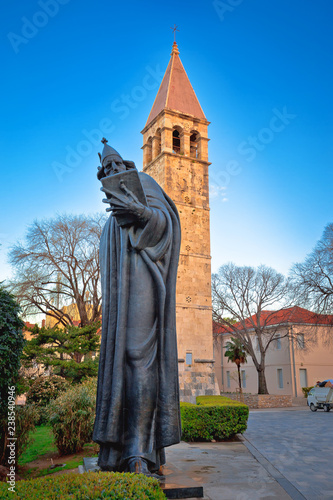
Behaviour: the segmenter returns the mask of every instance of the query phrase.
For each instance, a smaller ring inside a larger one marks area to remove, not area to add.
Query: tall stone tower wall
[[[179,368],[181,400],[194,402],[197,395],[217,393],[218,389],[215,380],[213,353],[211,293],[210,221],[209,210],[208,144],[207,129],[209,123],[205,118],[198,102],[196,110],[201,110],[200,118],[190,114],[172,110],[166,104],[146,126],[143,132],[143,170],[154,178],[176,204],[180,216],[182,236],[178,273],[176,303]],[[167,77],[172,79],[172,63],[168,68],[155,102],[155,106]],[[168,97],[177,84],[177,80],[166,89]],[[173,134],[177,130],[179,147],[175,148]],[[195,148],[190,140],[196,135]],[[178,57],[178,51],[172,52],[173,57]],[[179,58],[178,75],[182,68]],[[190,91],[196,97],[191,86]]]

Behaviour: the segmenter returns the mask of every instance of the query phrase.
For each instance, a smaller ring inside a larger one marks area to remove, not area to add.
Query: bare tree
[[[44,313],[55,318],[56,324],[69,325],[73,324],[71,315],[65,311],[63,306],[72,304],[76,305],[82,327],[97,320],[100,316],[101,296],[99,278],[99,242],[102,229],[106,219],[104,215],[88,216],[61,215],[53,219],[34,222],[28,229],[24,244],[19,243],[10,251],[10,260],[16,271],[14,280],[11,284],[11,288],[25,313]]]
[[[228,332],[240,341],[246,351],[252,358],[258,374],[258,394],[268,394],[265,373],[265,360],[267,351],[272,342],[289,335],[289,328],[282,336],[280,325],[286,321],[285,315],[281,314],[281,318],[277,325],[276,320],[279,316],[277,310],[282,311],[287,307],[286,300],[288,293],[288,282],[284,276],[273,269],[265,266],[260,266],[256,269],[251,267],[239,267],[232,263],[221,266],[218,273],[212,276],[213,320],[226,327]],[[256,350],[253,341],[257,342]]]
[[[304,263],[298,263],[294,265],[291,271],[291,280],[296,301],[300,304],[318,313],[333,314],[333,222],[326,226],[322,237],[318,242],[311,254],[309,254]]]

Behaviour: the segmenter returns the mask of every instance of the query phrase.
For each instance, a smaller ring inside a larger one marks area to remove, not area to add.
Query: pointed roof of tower
[[[190,82],[185,70],[179,57],[179,51],[176,42],[174,42],[171,54],[171,58],[167,68],[155,100],[147,121],[146,126],[165,108],[191,115],[197,118],[206,120],[205,116]]]

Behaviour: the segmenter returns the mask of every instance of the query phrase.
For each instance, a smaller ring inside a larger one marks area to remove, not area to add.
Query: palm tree
[[[247,363],[247,354],[242,344],[239,339],[232,337],[230,341],[227,342],[225,348],[227,349],[224,355],[228,358],[228,362],[230,361],[235,363],[237,365],[240,394],[242,394],[242,389],[240,369],[241,364]]]

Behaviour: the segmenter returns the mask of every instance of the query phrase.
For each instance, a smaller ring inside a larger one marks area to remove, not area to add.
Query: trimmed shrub
[[[236,401],[224,396],[197,396],[196,401],[197,405],[209,405],[226,406],[224,405],[233,406],[244,406],[244,403],[242,403],[238,401]]]
[[[302,387],[302,391],[304,395],[305,398],[307,398],[308,394],[310,391],[314,386],[309,386],[311,387]]]
[[[30,388],[27,394],[27,404],[35,404],[38,410],[39,417],[37,421],[37,425],[40,425],[48,421],[48,414],[47,407],[50,401],[55,399],[71,385],[62,377],[55,375],[51,376],[45,377],[40,377],[36,379]]]
[[[202,441],[221,440],[229,438],[238,433],[242,433],[246,431],[249,412],[248,406],[232,401],[237,404],[224,404],[220,403],[217,405],[193,405],[181,403],[182,437],[183,441]]]
[[[8,485],[4,483],[0,484],[0,499],[23,500],[41,500],[39,499],[48,500],[54,499],[63,500],[67,499],[78,500],[86,499],[95,500],[103,499],[154,500],[165,500],[165,495],[159,487],[159,483],[157,479],[145,477],[146,476],[126,473],[94,472],[82,474],[61,475],[56,477],[47,477],[25,481],[16,482],[15,493],[8,491]]]
[[[49,419],[55,439],[55,443],[60,453],[64,455],[78,452],[82,450],[84,444],[91,441],[95,416],[96,394],[96,377],[66,391],[55,400],[51,401],[49,405]]]

